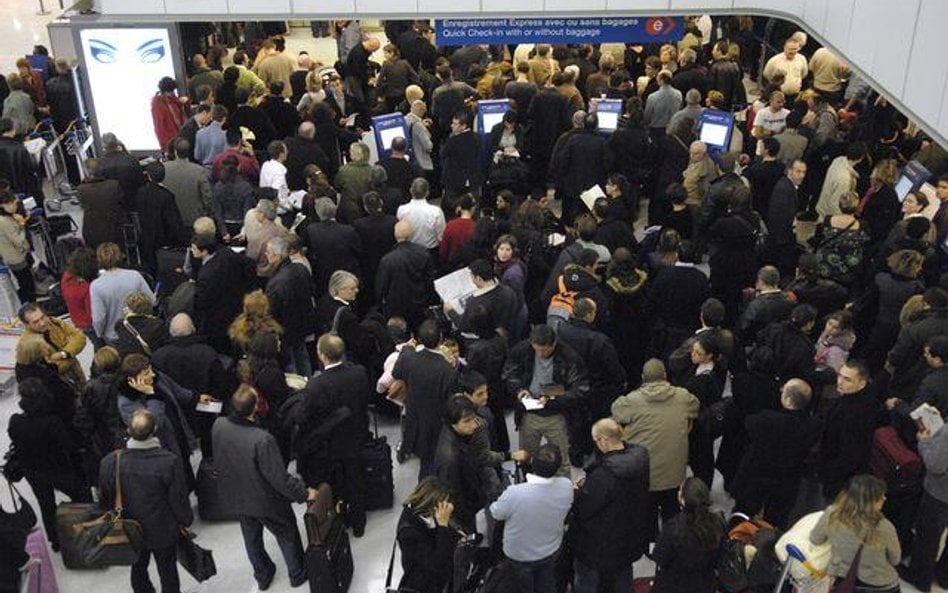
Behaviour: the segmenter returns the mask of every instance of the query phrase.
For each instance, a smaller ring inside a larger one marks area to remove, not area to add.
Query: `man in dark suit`
[[[346,346],[340,336],[325,334],[317,341],[317,355],[324,371],[310,380],[304,390],[302,433],[328,420],[334,412],[345,406],[350,414],[331,428],[325,446],[300,460],[302,475],[309,485],[328,481],[334,490],[348,505],[345,518],[355,537],[362,537],[365,527],[365,477],[360,457],[368,431],[368,398],[371,390],[365,368],[345,361]]]
[[[400,454],[407,456],[413,454],[420,458],[419,481],[435,472],[434,459],[446,400],[456,389],[458,376],[454,368],[437,349],[441,341],[441,332],[435,320],[425,320],[415,334],[423,349],[417,351],[405,350],[398,358],[392,373],[393,378],[404,380],[410,396],[406,401],[401,450]]]
[[[231,398],[232,415],[216,419],[212,432],[219,491],[231,494],[226,499],[229,506],[228,511],[239,517],[245,548],[260,590],[269,588],[277,568],[265,550],[263,539],[263,527],[275,536],[287,566],[291,587],[300,587],[307,579],[303,549],[295,515],[290,503],[316,499],[316,490],[307,488],[300,478],[287,472],[276,438],[256,422],[257,397],[253,388],[242,384]]]
[[[280,81],[275,81],[269,84],[270,94],[263,99],[258,108],[266,114],[276,130],[276,138],[285,138],[293,135],[300,120],[299,115],[294,105],[290,104],[283,95],[284,89],[284,83]]]
[[[165,167],[159,160],[146,165],[146,183],[138,189],[133,207],[139,216],[140,237],[139,242],[141,259],[144,269],[154,275],[158,275],[157,250],[162,247],[176,247],[186,245],[188,236],[176,203],[174,194],[162,184],[165,176]]]
[[[306,121],[299,125],[296,136],[287,137],[284,141],[288,150],[287,160],[284,164],[287,169],[287,184],[290,191],[307,190],[304,171],[307,165],[315,165],[329,176],[331,172],[331,164],[329,158],[320,146],[315,140],[315,127],[312,122]]]
[[[386,197],[387,211],[396,211],[399,206],[406,203],[411,199],[410,192],[410,186],[415,178],[422,176],[422,171],[405,156],[409,147],[405,138],[397,137],[392,140],[390,157],[379,161],[378,165],[384,169],[387,175],[386,188]]]
[[[581,193],[595,185],[604,186],[607,174],[611,169],[611,153],[607,148],[606,140],[598,133],[598,117],[594,112],[584,117],[582,129],[571,133],[558,142],[550,161],[550,170],[556,182],[557,194],[562,197],[563,209],[562,219],[570,224],[581,208],[579,198]]]
[[[367,215],[355,220],[353,225],[361,240],[363,248],[361,266],[363,274],[364,298],[368,303],[375,296],[375,280],[381,259],[395,247],[394,229],[398,219],[393,215],[383,212],[383,199],[375,192],[368,192],[363,197],[363,202]]]
[[[252,107],[248,104],[249,96],[246,90],[238,89],[236,95],[238,106],[228,120],[228,127],[234,130],[244,126],[254,134],[254,140],[251,142],[255,151],[265,151],[270,142],[279,136],[273,123],[262,109]]]
[[[484,178],[484,169],[482,163],[483,141],[471,128],[471,113],[467,110],[462,110],[454,114],[451,121],[451,135],[441,148],[442,180],[447,204],[442,203],[442,210],[453,215],[457,201],[466,192],[479,198]]]
[[[283,328],[282,338],[284,351],[289,355],[287,370],[305,376],[312,375],[312,367],[305,343],[305,338],[314,331],[316,322],[313,294],[312,278],[308,270],[301,263],[294,263],[289,260],[288,242],[286,238],[280,236],[270,239],[265,248],[265,256],[273,272],[267,282],[265,291],[269,301],[271,314]]]
[[[768,207],[768,211],[764,215],[768,233],[766,242],[767,260],[778,267],[783,274],[792,274],[796,263],[797,252],[796,247],[797,243],[794,228],[794,223],[799,204],[798,190],[806,176],[807,166],[803,161],[796,160],[787,168],[786,175],[775,184]]]
[[[678,260],[674,266],[662,269],[655,277],[648,294],[650,308],[665,328],[665,332],[659,341],[663,359],[674,350],[685,339],[697,330],[702,305],[709,296],[709,285],[708,278],[702,271],[695,267],[694,252],[691,243],[686,241],[679,246]]]
[[[310,261],[316,288],[316,294],[320,295],[326,292],[330,276],[334,271],[342,269],[359,276],[361,272],[360,263],[363,251],[360,237],[353,227],[337,222],[336,217],[337,206],[331,199],[323,197],[317,199],[314,206],[319,221],[308,225],[300,234],[304,244],[308,247],[307,255]]]
[[[381,305],[386,319],[396,316],[405,318],[411,328],[417,328],[425,316],[425,309],[432,299],[434,268],[429,252],[425,248],[410,241],[412,234],[411,224],[403,220],[396,223],[394,230],[394,236],[397,243],[394,249],[383,257],[379,263],[375,287],[376,299]]]
[[[218,245],[213,234],[197,234],[192,239],[190,250],[193,258],[202,262],[196,281],[194,301],[194,311],[197,326],[200,332],[208,338],[208,343],[219,353],[231,353],[231,343],[227,333],[230,324],[242,311],[244,294],[256,283],[256,271],[254,262],[245,256],[236,253],[227,247]]]
[[[537,124],[532,127],[530,141],[532,148],[534,185],[546,184],[550,161],[554,146],[561,135],[572,128],[572,108],[568,99],[553,87],[543,87],[534,97],[530,104],[528,115],[530,120]]]
[[[99,483],[102,508],[111,509],[115,507],[117,495],[116,476],[121,492],[124,518],[138,521],[142,527],[143,547],[138,559],[131,567],[131,589],[136,593],[155,591],[148,575],[149,558],[154,554],[162,591],[180,591],[180,585],[177,571],[175,547],[182,527],[188,527],[193,520],[185,476],[175,454],[162,448],[156,435],[156,419],[146,408],[132,412],[128,428],[130,438],[125,449],[106,456],[100,464]]]

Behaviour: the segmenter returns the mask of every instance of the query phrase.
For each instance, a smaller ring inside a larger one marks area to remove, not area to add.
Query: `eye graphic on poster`
[[[99,134],[114,133],[130,151],[157,151],[159,147],[153,128],[150,108],[151,100],[157,91],[158,81],[165,76],[176,78],[168,29],[164,28],[101,28],[80,30],[81,45],[98,126]]]

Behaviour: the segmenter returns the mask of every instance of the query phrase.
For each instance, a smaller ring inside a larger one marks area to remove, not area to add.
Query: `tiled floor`
[[[31,52],[34,45],[38,43],[50,47],[46,26],[59,12],[59,5],[57,0],[43,0],[47,10],[52,11],[46,15],[38,15],[39,5],[39,0],[0,0],[0,73],[14,72],[16,59]]]

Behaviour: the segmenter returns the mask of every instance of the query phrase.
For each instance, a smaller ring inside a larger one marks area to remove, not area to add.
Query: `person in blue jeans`
[[[556,476],[562,462],[562,453],[556,445],[546,444],[539,448],[531,461],[531,470],[526,477],[526,482],[508,487],[490,507],[491,514],[496,520],[505,522],[504,530],[503,551],[511,567],[514,575],[518,593],[553,593],[555,589],[555,563],[561,546],[564,530],[564,522],[573,502],[573,486],[568,478]]]

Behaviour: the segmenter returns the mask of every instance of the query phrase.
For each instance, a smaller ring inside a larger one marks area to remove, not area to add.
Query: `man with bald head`
[[[307,189],[304,170],[307,165],[315,165],[328,175],[333,173],[329,157],[315,140],[315,125],[309,121],[305,121],[298,126],[296,135],[288,137],[284,140],[288,150],[288,155],[285,164],[287,171],[287,185],[290,191],[298,191]]]
[[[782,408],[765,410],[744,419],[750,443],[745,452],[733,481],[731,492],[736,500],[735,511],[753,516],[762,510],[764,519],[776,527],[785,528],[789,513],[795,501],[804,470],[804,462],[813,446],[820,437],[821,427],[819,422],[810,416],[808,408],[812,395],[812,389],[808,383],[798,378],[788,380],[782,387],[780,400]]]
[[[685,471],[688,461],[688,437],[691,427],[698,415],[699,400],[684,388],[673,386],[668,381],[664,364],[659,359],[649,359],[643,367],[642,384],[638,389],[616,399],[611,406],[612,418],[624,427],[623,438],[625,442],[640,445],[647,449],[650,461],[649,482],[651,515],[646,530],[652,542],[657,534],[657,517],[660,509],[663,523],[674,517],[678,512],[677,489],[685,477]]]
[[[184,471],[175,454],[161,447],[157,434],[157,423],[154,415],[148,409],[138,409],[132,413],[128,421],[128,440],[126,448],[108,455],[101,460],[98,483],[103,508],[113,508],[116,500],[116,471],[120,474],[124,518],[138,521],[141,525],[144,539],[141,554],[131,569],[131,591],[155,591],[148,575],[149,560],[154,556],[162,592],[180,591],[175,551],[181,528],[189,526],[193,518]]]
[[[595,593],[599,591],[630,591],[632,578],[631,565],[640,558],[647,548],[646,528],[649,518],[649,453],[643,446],[624,443],[622,439],[623,427],[611,418],[604,418],[593,424],[591,432],[597,451],[595,458],[586,468],[585,478],[579,482],[573,509],[575,519],[571,529],[574,545],[574,573],[573,590],[577,593]],[[608,540],[610,545],[602,546]]]
[[[412,241],[413,230],[412,225],[408,220],[401,220],[396,223],[394,230],[396,244],[395,248],[383,257],[379,264],[375,282],[376,301],[381,304],[386,318],[397,316],[406,319],[410,328],[415,329],[425,317],[425,308],[434,301],[434,265],[428,250]]]

